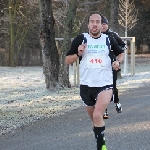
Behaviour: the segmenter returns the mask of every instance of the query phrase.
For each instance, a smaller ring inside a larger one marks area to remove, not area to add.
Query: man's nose
[[[92,24],[95,26],[97,26],[97,23],[95,22]]]

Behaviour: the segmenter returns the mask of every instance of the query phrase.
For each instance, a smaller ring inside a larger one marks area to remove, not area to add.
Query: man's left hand
[[[117,71],[118,70],[120,65],[118,60],[117,60],[113,62],[112,65],[113,69]]]

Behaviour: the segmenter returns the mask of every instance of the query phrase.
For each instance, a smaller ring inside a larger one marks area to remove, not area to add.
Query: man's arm
[[[124,49],[121,48],[121,46],[119,46],[115,38],[113,37],[109,37],[111,46],[111,48],[113,51],[115,55],[116,57],[117,55],[117,58],[112,64],[114,70],[118,70],[119,68],[120,63],[124,60]]]
[[[116,59],[119,63],[122,63],[124,60],[124,53],[122,53],[118,55]]]
[[[126,44],[124,42],[118,34],[119,33],[113,32],[114,33],[114,37],[118,43],[118,44],[122,49],[123,50],[124,50],[128,49],[126,48]],[[122,63],[124,59],[124,55],[124,51],[123,52],[123,53],[119,54],[116,59],[118,61],[120,62],[118,63]]]
[[[68,65],[74,63],[79,57],[78,58],[77,54],[72,54],[74,55],[70,55],[66,56],[65,61],[66,64]]]
[[[118,45],[118,43],[114,37],[109,36],[109,37],[111,48],[113,51],[115,55],[116,56],[117,56],[122,53],[124,53],[124,49],[122,49],[122,47]]]
[[[127,49],[126,46],[125,42],[123,41],[119,35],[115,32],[113,32],[114,36],[114,37],[118,43],[119,47],[120,45],[122,49],[126,50]]]

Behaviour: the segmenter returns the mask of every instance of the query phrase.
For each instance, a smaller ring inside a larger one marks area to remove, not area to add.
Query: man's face
[[[104,23],[102,23],[102,28],[101,32],[106,32],[108,29],[108,24]]]
[[[89,34],[93,36],[93,37],[97,37],[100,36],[102,26],[101,23],[101,16],[98,14],[92,14],[89,19],[88,30],[89,28]]]

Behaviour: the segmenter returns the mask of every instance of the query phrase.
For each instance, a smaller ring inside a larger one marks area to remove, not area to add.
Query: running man
[[[118,45],[123,49],[121,50],[126,50],[126,45],[123,41],[118,34],[119,33],[113,32],[113,31],[109,29],[108,22],[107,18],[103,16],[102,21],[102,33],[106,34],[107,35],[111,36],[116,39],[116,40],[118,43]],[[116,105],[115,105],[117,113],[121,113],[122,109],[120,102],[119,104],[119,99],[118,96],[115,100],[114,98],[114,103],[116,103]],[[120,68],[118,71],[115,71],[114,69],[113,73],[114,83],[116,87],[117,74],[117,72],[121,70]],[[105,118],[103,119],[108,119],[108,111],[106,108],[106,110],[103,117]],[[118,89],[116,88],[117,93],[118,91]]]
[[[88,22],[88,28],[89,32],[77,36],[72,42],[70,49],[66,54],[65,63],[67,64],[71,64],[77,60],[80,56],[80,95],[84,103],[88,114],[92,121],[93,129],[97,143],[97,150],[107,150],[105,140],[104,134],[105,128],[105,123],[103,119],[103,115],[110,102],[113,92],[113,83],[112,68],[118,71],[119,67],[119,63],[123,61],[124,57],[123,52],[124,52],[118,45],[115,39],[108,35],[101,33],[102,25],[101,21],[102,17],[99,13],[94,12],[89,15]],[[112,63],[109,55],[111,50],[113,50],[115,55],[117,56],[117,60]]]

